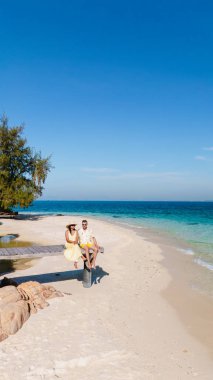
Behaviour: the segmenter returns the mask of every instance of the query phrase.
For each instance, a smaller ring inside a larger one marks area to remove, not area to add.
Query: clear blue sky
[[[17,1],[0,1],[0,114],[7,113],[10,125],[25,123],[25,134],[29,144],[44,155],[52,154],[52,164],[56,167],[48,177],[42,199],[80,199],[163,200],[213,200],[213,1],[182,0],[112,1],[55,0]]]

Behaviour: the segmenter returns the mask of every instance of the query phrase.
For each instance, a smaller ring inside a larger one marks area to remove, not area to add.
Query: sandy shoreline
[[[100,220],[88,218],[90,225],[95,232],[97,239],[105,248],[105,254],[98,257],[98,269],[95,275],[97,283],[89,289],[83,289],[81,281],[81,271],[70,271],[70,263],[63,257],[42,258],[34,266],[23,271],[17,271],[7,276],[22,281],[30,279],[52,284],[57,289],[72,294],[51,301],[50,306],[30,318],[16,335],[10,337],[0,344],[0,367],[1,379],[12,380],[15,374],[16,379],[100,379],[126,380],[149,379],[212,379],[213,363],[206,346],[198,341],[181,322],[176,312],[162,294],[168,292],[173,280],[167,269],[162,264],[162,249],[156,244],[144,239],[132,230]],[[37,217],[33,216],[28,220],[2,220],[1,230],[5,233],[19,233],[19,240],[31,241],[40,244],[64,244],[64,227],[73,217],[68,216],[53,216]],[[81,217],[74,218],[80,225]]]

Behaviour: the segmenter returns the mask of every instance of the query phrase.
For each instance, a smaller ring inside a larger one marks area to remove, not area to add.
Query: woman
[[[84,260],[85,259],[82,254],[79,246],[78,243],[79,238],[77,230],[75,229],[76,225],[77,224],[73,223],[66,226],[67,229],[65,233],[66,242],[65,244],[66,250],[65,248],[64,254],[67,260],[72,261],[74,262],[74,266],[77,270],[78,267],[77,264],[80,257]]]

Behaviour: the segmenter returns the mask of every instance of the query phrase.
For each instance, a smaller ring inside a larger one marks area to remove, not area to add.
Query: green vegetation
[[[27,143],[26,139],[22,137],[24,126],[18,126],[9,128],[7,117],[3,116],[0,121],[0,211],[11,211],[13,206],[27,207],[31,204],[33,200],[42,195],[43,185],[51,168],[50,157],[44,158],[41,157],[41,153],[34,152],[33,149],[26,145]]]

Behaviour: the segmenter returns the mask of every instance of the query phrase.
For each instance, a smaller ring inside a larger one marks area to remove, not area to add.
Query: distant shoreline
[[[119,220],[129,225],[140,225],[144,228],[154,229],[158,233],[166,234],[178,239],[180,243],[180,251],[194,255],[194,259],[199,265],[207,268],[213,271],[213,202],[177,201],[81,201],[65,201],[39,200],[26,210],[19,210],[19,214],[18,218],[24,217],[23,215],[84,215],[88,217],[102,218],[104,220]]]

